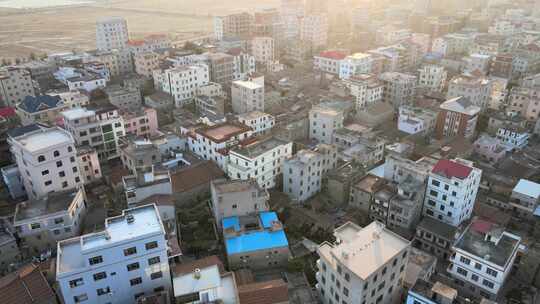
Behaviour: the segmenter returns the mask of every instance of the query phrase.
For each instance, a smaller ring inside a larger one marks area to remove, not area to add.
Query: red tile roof
[[[283,303],[289,301],[287,284],[283,280],[279,279],[269,281],[254,283],[238,286],[239,300],[239,304],[266,304]]]
[[[343,53],[338,51],[324,51],[319,54],[319,57],[322,57],[337,60],[341,60],[345,58],[347,56]]]
[[[0,116],[7,118],[11,117],[16,116],[16,113],[14,108],[12,107],[2,107],[4,108],[0,108]]]
[[[196,260],[191,262],[179,264],[175,265],[172,270],[174,276],[178,276],[186,274],[191,273],[196,269],[201,269],[209,267],[217,264],[220,273],[224,273],[225,271],[223,264],[216,255],[211,256]]]
[[[226,175],[214,162],[210,161],[204,161],[193,165],[189,167],[171,174],[172,185],[173,189],[173,193],[180,193],[189,191],[203,185],[209,185],[211,180],[223,177]]]
[[[455,177],[461,179],[467,178],[473,169],[462,164],[446,159],[442,159],[436,164],[432,170],[433,173],[441,175],[450,178]]]
[[[485,234],[491,231],[494,224],[486,220],[480,219],[475,219],[471,225],[471,229],[476,232],[478,232],[484,234]]]
[[[55,295],[38,267],[32,264],[28,264],[20,269],[1,278],[0,279],[0,294],[2,299],[0,302],[4,304],[31,304],[39,302],[40,303],[56,303]]]

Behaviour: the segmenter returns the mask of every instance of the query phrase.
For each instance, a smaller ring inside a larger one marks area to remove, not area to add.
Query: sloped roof
[[[15,109],[12,107],[2,107],[4,108],[0,108],[0,116],[6,118],[12,117],[17,115],[16,114]]]
[[[28,264],[17,271],[0,278],[0,293],[2,297],[1,303],[6,304],[33,304],[38,302],[41,303],[56,303],[55,296],[51,288],[37,266],[32,264]]]
[[[226,176],[225,174],[214,162],[210,161],[204,161],[177,172],[171,175],[172,184],[174,193],[179,193],[188,191],[192,190],[197,187],[205,184],[209,185],[211,180]]]
[[[432,173],[438,174],[450,178],[455,177],[461,179],[467,178],[473,169],[471,168],[456,162],[447,159],[439,160],[432,170]]]
[[[62,101],[60,97],[56,95],[55,96],[47,95],[38,95],[36,96],[26,96],[24,100],[19,104],[19,108],[29,113],[33,113],[50,109],[55,108],[62,104]]]
[[[239,299],[240,304],[264,304],[283,303],[289,300],[288,296],[288,292],[287,283],[280,279],[254,283],[238,286]]]
[[[224,273],[225,271],[223,264],[220,259],[215,255],[203,258],[190,262],[175,265],[172,269],[173,276],[178,276],[193,272],[196,269],[203,269],[217,264],[220,273]]]

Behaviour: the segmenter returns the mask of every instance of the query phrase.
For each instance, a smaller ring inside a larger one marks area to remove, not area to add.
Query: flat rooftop
[[[237,117],[240,119],[243,119],[248,120],[257,119],[265,116],[270,115],[261,111],[253,111],[241,114],[240,113]]]
[[[227,123],[223,123],[208,127],[206,126],[196,130],[197,133],[203,136],[208,138],[213,141],[219,143],[227,141],[233,137],[252,130],[251,128],[242,124],[235,124],[225,122]]]
[[[260,140],[250,144],[238,148],[234,148],[233,151],[237,153],[250,158],[254,158],[276,147],[281,145],[285,145],[289,143],[283,140],[273,137],[271,137],[266,139]]]
[[[385,228],[384,224],[375,221],[351,235],[350,235],[339,244],[334,245],[327,243],[323,243],[319,248],[319,254],[332,263],[336,263],[336,258],[351,271],[363,280],[367,279],[369,276],[391,260],[404,250],[410,246],[410,242],[396,234]]]
[[[92,110],[88,110],[84,108],[74,108],[76,109],[67,110],[62,112],[61,114],[68,120],[72,120],[95,116],[96,112]]]
[[[116,246],[123,243],[128,243],[132,240],[157,234],[164,234],[164,230],[157,210],[154,205],[148,205],[125,210],[122,215],[105,219],[105,230],[100,232],[89,234],[74,238],[62,241],[58,243],[57,270],[59,274],[78,270],[86,267],[86,259],[85,255],[93,251],[107,247]],[[127,218],[133,216],[133,220],[130,224]]]
[[[355,187],[365,192],[372,193],[376,191],[385,181],[385,179],[384,179],[372,174],[368,174],[366,175],[360,179],[358,183],[356,183]]]
[[[59,192],[54,192],[48,195],[48,197],[39,200],[23,202],[18,204],[15,213],[14,222],[27,220],[63,211],[67,212],[67,211],[77,194],[79,190],[71,190],[73,191]]]
[[[513,191],[517,193],[523,194],[529,197],[538,199],[539,197],[540,199],[540,184],[524,179],[520,179],[518,183],[514,188]]]
[[[67,144],[73,144],[74,142],[71,136],[67,131],[57,128],[51,128],[49,129],[40,129],[33,132],[27,133],[15,139],[18,143],[22,145],[26,150],[32,153],[51,147],[58,145]]]
[[[255,82],[251,81],[243,81],[239,80],[233,82],[233,85],[244,87],[248,89],[253,90],[259,89],[264,87],[264,86]]]
[[[217,192],[222,193],[230,193],[239,192],[250,191],[254,190],[259,191],[261,190],[257,183],[253,180],[234,180],[230,181],[226,179],[220,179],[216,180],[213,180],[212,183]]]

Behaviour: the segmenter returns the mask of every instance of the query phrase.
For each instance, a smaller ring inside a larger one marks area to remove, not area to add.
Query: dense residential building
[[[447,269],[449,273],[460,285],[465,287],[476,295],[488,299],[495,300],[499,292],[513,268],[513,265],[516,259],[521,241],[521,237],[506,231],[503,227],[482,218],[474,218],[467,228],[458,239],[452,248],[454,252],[450,259],[451,263]]]
[[[122,179],[124,192],[128,208],[136,206],[150,197],[157,195],[172,195],[172,183],[170,174],[168,170],[164,168],[157,168],[153,167],[148,171],[134,171],[132,175],[123,176]]]
[[[102,172],[99,160],[97,153],[95,149],[88,146],[77,146],[77,161],[79,168],[80,175],[85,185],[98,181],[102,178]]]
[[[448,87],[448,91],[446,97],[449,99],[459,97],[467,98],[473,105],[480,107],[481,110],[485,110],[488,106],[490,102],[492,94],[492,81],[487,78],[480,76],[471,76],[461,75],[452,78],[449,82]]]
[[[127,142],[119,146],[121,160],[124,167],[128,170],[130,174],[134,174],[137,172],[146,172],[151,171],[153,166],[161,162],[162,158],[160,150],[149,140],[135,139],[133,140],[127,140]]]
[[[255,56],[251,54],[246,52],[241,48],[228,49],[227,54],[234,57],[234,61],[233,80],[244,80],[248,79],[249,75],[251,75],[256,72],[256,60]]]
[[[320,258],[317,262],[318,271],[316,275],[317,282],[316,287],[324,304],[344,301],[348,303],[355,303],[365,301],[383,303],[392,303],[397,300],[400,282],[405,274],[404,270],[408,260],[408,254],[410,247],[409,241],[390,231],[381,223],[376,221],[363,228],[349,222],[335,229],[334,234],[336,238],[336,244],[326,242],[322,243],[317,250]]]
[[[339,79],[348,79],[352,77],[357,75],[370,73],[372,69],[373,57],[372,55],[365,53],[357,53],[347,56],[340,62],[339,73]]]
[[[224,86],[229,86],[233,80],[234,72],[234,57],[228,54],[222,53],[209,53],[205,54],[206,58],[204,62],[209,68],[210,81],[218,83]]]
[[[356,100],[356,104],[355,106],[357,111],[361,111],[365,110],[368,106],[378,102],[382,101],[384,89],[385,87],[383,82],[378,79],[375,75],[371,74],[361,74],[356,76],[352,77],[345,81],[345,85],[349,88],[350,93]]]
[[[508,126],[504,126],[497,129],[496,137],[501,143],[507,152],[512,152],[524,149],[528,144],[528,142],[530,135],[528,130],[523,128]]]
[[[287,238],[282,224],[277,217],[277,213],[268,211],[252,215],[227,217],[222,219],[223,235],[229,267],[233,269],[248,268],[256,270],[286,266],[290,255]]]
[[[383,99],[382,100],[387,103],[394,106],[396,109],[403,105],[410,104],[412,103],[412,100],[415,94],[415,90],[417,82],[417,77],[412,75],[396,72],[386,72],[379,75],[379,79],[384,83]]]
[[[159,84],[161,91],[165,92],[173,97],[176,107],[180,107],[182,106],[196,96],[197,89],[200,87],[208,84],[210,80],[210,75],[208,66],[201,64],[192,65],[177,67],[165,70],[161,73],[154,71],[154,77],[157,77],[156,73],[161,74],[161,80]]]
[[[486,161],[492,164],[495,164],[502,160],[506,155],[506,150],[504,146],[502,146],[501,141],[498,139],[485,134],[483,134],[474,142],[473,147],[475,153],[482,157]]]
[[[251,53],[254,57],[256,63],[260,64],[265,65],[274,61],[276,57],[275,53],[276,51],[275,44],[275,40],[270,37],[254,37],[251,41]]]
[[[424,66],[419,70],[418,83],[418,88],[423,88],[429,90],[429,91],[440,92],[443,90],[446,84],[447,73],[444,67],[437,65],[429,64]]]
[[[237,116],[238,121],[243,124],[251,128],[252,128],[254,135],[264,135],[270,133],[271,129],[275,126],[275,118],[271,115],[263,112],[257,111],[251,111],[253,112],[248,112]]]
[[[445,303],[466,304],[466,303],[477,304],[477,303],[468,298],[459,297],[457,290],[438,281],[434,283],[419,278],[409,290],[407,295],[406,304],[441,304]]]
[[[104,90],[108,98],[109,103],[121,110],[128,111],[132,111],[140,109],[142,106],[142,97],[141,93],[138,89],[134,88],[129,88],[117,86],[109,86]]]
[[[26,195],[26,189],[25,189],[20,170],[16,164],[11,164],[0,169],[2,176],[3,181],[6,186],[10,196],[12,199],[16,200],[20,198],[24,198]]]
[[[370,167],[380,162],[384,159],[384,149],[386,141],[374,133],[357,127],[359,126],[354,124],[335,130],[332,136],[332,144],[338,148],[338,157],[347,162],[354,161],[363,166]]]
[[[128,49],[133,56],[143,53],[160,50],[161,49],[166,49],[171,47],[171,42],[169,38],[168,38],[166,34],[152,34],[145,37],[141,39],[130,39],[127,43]]]
[[[100,50],[93,52],[88,52],[88,61],[95,62],[99,62],[104,64],[109,73],[109,77],[119,77],[127,73],[131,73],[133,70],[133,60],[131,52],[127,49],[114,49],[106,51],[104,50]]]
[[[474,167],[471,161],[460,159],[449,160],[445,159],[440,159],[430,173],[427,186],[423,212],[425,216],[428,216],[453,226],[458,226],[471,217],[480,183],[482,170]]]
[[[441,37],[434,39],[432,45],[432,51],[444,57],[457,54],[467,53],[472,46],[474,42],[474,35],[471,34],[453,33],[451,34],[447,34]]]
[[[150,51],[148,52],[142,52],[137,54],[133,56],[133,61],[135,68],[135,72],[138,74],[148,78],[152,77],[153,70],[158,69],[159,67],[159,55],[156,53]]]
[[[58,304],[59,302],[56,295],[42,271],[42,267],[33,263],[30,263],[3,277],[3,283],[0,287],[0,294],[2,294],[4,303],[9,304],[30,304],[36,300],[34,299],[39,299],[39,302],[45,304]]]
[[[54,96],[48,95],[38,95],[36,96],[26,96],[23,101],[16,106],[17,114],[21,120],[21,124],[26,125],[37,123],[53,126],[56,124],[61,117],[60,112],[69,107],[58,95]]]
[[[508,107],[505,109],[509,112],[516,113],[523,117],[527,120],[532,122],[537,120],[540,116],[540,91],[534,88],[518,87],[513,87],[510,91],[508,98]]]
[[[26,69],[15,67],[8,67],[0,69],[0,104],[7,106],[14,107],[25,99],[26,96],[34,96],[35,92],[32,80],[31,75]]]
[[[155,109],[143,107],[140,107],[134,111],[124,111],[120,112],[121,117],[124,124],[125,135],[131,134],[135,135],[139,137],[145,137],[147,138],[158,133],[158,124],[157,113]]]
[[[264,94],[265,90],[264,85],[264,81],[255,80],[253,81],[235,81],[232,83],[231,90],[232,107],[234,112],[238,114],[243,114],[249,112],[255,111],[259,111],[264,112]]]
[[[414,246],[432,254],[445,261],[452,255],[452,247],[455,241],[457,229],[456,227],[434,219],[430,217],[424,217],[418,224],[416,230],[416,234],[413,242]]]
[[[313,106],[309,113],[309,138],[314,139],[321,143],[332,144],[332,136],[335,130],[342,128],[345,117],[344,108],[330,104],[323,103],[318,105]]]
[[[73,137],[77,146],[90,146],[96,150],[101,162],[118,157],[119,156],[118,145],[119,138],[125,135],[124,125],[117,109],[113,107],[107,107],[94,110],[82,108],[73,109],[62,112],[64,119],[64,127]]]
[[[314,56],[313,65],[315,70],[319,70],[319,71],[335,75],[339,75],[340,71],[341,61],[345,59],[347,55],[341,52],[337,51],[324,51]]]
[[[112,303],[130,303],[136,301],[140,297],[161,291],[171,292],[171,282],[167,251],[168,246],[163,225],[156,206],[154,204],[125,210],[119,216],[107,218],[105,222],[105,229],[99,232],[87,234],[59,242],[56,263],[56,278],[64,303],[79,303],[85,301],[96,303],[103,301],[108,301]]]
[[[282,175],[283,161],[292,155],[292,142],[284,141],[274,137],[264,138],[253,142],[249,142],[233,147],[229,152],[229,160],[227,168],[227,172],[229,177],[234,180],[238,179],[243,180],[255,179],[260,187],[268,189],[273,188],[278,182],[278,177]]]
[[[538,209],[538,206],[540,202],[540,184],[524,179],[520,179],[519,181],[512,190],[509,203],[512,208],[512,210],[518,217],[530,219],[534,215]]]
[[[235,37],[248,37],[252,33],[252,29],[254,20],[252,15],[246,12],[241,13],[237,13],[221,16],[214,16],[214,39],[218,40],[223,40],[224,38]]]
[[[226,179],[218,179],[211,182],[212,207],[215,220],[221,226],[223,218],[238,216],[251,215],[269,210],[268,199],[269,201],[269,195],[267,191],[259,186],[255,180],[234,180],[230,181]]]
[[[434,132],[436,126],[438,114],[435,110],[428,108],[413,106],[404,105],[399,108],[398,121],[397,126],[399,130],[409,134],[430,134]]]
[[[337,150],[334,145],[320,144],[313,150],[309,150],[305,149],[300,151],[292,157],[285,160],[283,166],[283,188],[285,193],[294,200],[298,202],[303,202],[310,198],[321,190],[323,176],[330,170],[336,168],[337,160]]]
[[[52,192],[73,189],[82,185],[82,181],[77,166],[75,142],[72,136],[65,130],[58,128],[43,129],[38,128],[34,130],[21,135],[9,138],[10,150],[14,157],[19,168],[25,189],[30,199],[40,199]]]
[[[478,119],[479,112],[481,111],[481,108],[475,105],[465,97],[457,97],[448,100],[441,104],[437,120],[436,131],[436,137],[440,139],[447,137],[452,137],[457,136],[466,138],[470,138],[474,136]]]
[[[127,45],[129,38],[129,34],[127,25],[127,21],[123,18],[119,17],[107,17],[101,19],[97,21],[96,26],[96,46],[98,50],[109,51],[115,49],[124,49]]]
[[[328,19],[326,14],[322,13],[320,14],[309,14],[304,17],[301,21],[300,30],[300,39],[305,41],[311,44],[314,49],[319,49],[324,47],[327,45],[328,35]]]

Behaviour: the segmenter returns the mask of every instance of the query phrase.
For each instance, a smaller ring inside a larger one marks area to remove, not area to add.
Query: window
[[[59,150],[58,152],[57,150],[53,152],[54,157],[58,157],[60,155]]]
[[[41,162],[45,161],[45,156],[41,155],[39,156],[38,157],[38,162]]]
[[[129,264],[125,267],[127,267],[127,271],[132,271],[140,268],[140,266],[138,262],[136,262],[134,263]]]
[[[498,273],[498,272],[490,268],[487,268],[486,271],[486,273],[494,277],[497,277]]]
[[[435,198],[438,194],[438,192],[433,190],[430,190],[430,194],[431,196],[435,196]]]
[[[42,176],[48,175],[49,174],[49,170],[46,170],[42,171]]]
[[[59,177],[65,177],[65,172],[64,171],[60,171],[59,173]]]
[[[478,281],[478,277],[479,279],[478,275],[474,274],[471,275],[471,280],[476,281]]]
[[[142,278],[140,277],[136,278],[130,280],[130,285],[132,286],[137,285],[142,283]]]
[[[103,279],[107,277],[106,272],[101,272],[97,273],[93,275],[94,281],[98,281]]]
[[[64,219],[61,217],[57,218],[55,218],[54,221],[55,224],[59,224],[64,222]]]
[[[480,263],[475,263],[475,269],[481,270],[482,266]]]
[[[83,279],[81,278],[77,278],[77,279],[69,281],[69,284],[71,288],[73,288],[79,286],[84,285]]]
[[[161,257],[158,256],[148,259],[148,264],[151,265],[155,264],[160,263],[160,258]]]
[[[31,229],[33,230],[35,229],[39,229],[41,227],[40,223],[32,223],[31,225]]]
[[[436,180],[432,180],[432,185],[433,185],[437,187],[441,186],[440,185],[440,182]]]
[[[161,271],[157,271],[159,272],[152,273],[150,277],[151,277],[151,280],[157,279],[162,277],[163,275]]]
[[[349,294],[349,290],[345,287],[343,287],[343,294],[344,296],[348,296]]]
[[[460,258],[460,262],[461,262],[467,265],[470,265],[471,260],[465,257],[461,256]]]
[[[111,292],[110,289],[110,287],[106,287],[104,288],[100,288],[96,290],[98,296],[101,296],[107,294]]]
[[[68,183],[69,182],[65,181],[63,182],[62,183],[62,188],[67,188],[68,187]]]
[[[98,256],[90,258],[89,259],[89,264],[92,265],[98,264],[103,262],[103,260],[102,256]]]
[[[73,167],[72,169],[73,173],[76,173],[78,171],[77,167]]]
[[[467,276],[468,272],[464,269],[459,267],[457,267],[457,273],[463,276]]]
[[[61,167],[63,165],[62,161],[57,161],[56,164],[57,167]]]
[[[52,184],[52,181],[48,180],[50,181],[45,181],[44,184],[46,186],[48,186]]]
[[[137,253],[136,247],[129,247],[131,248],[124,249],[124,255],[127,256],[132,255]]]
[[[82,295],[74,296],[74,302],[77,303],[78,303],[88,300],[88,298],[87,294],[80,294]]]
[[[350,282],[350,274],[349,273],[345,273],[344,277],[347,282]]]
[[[494,288],[494,283],[490,281],[484,279],[482,283],[485,286],[491,289]]]
[[[237,208],[237,204],[233,204],[232,207],[232,209],[236,209]]]
[[[145,248],[146,250],[150,250],[158,247],[158,245],[157,241],[152,241],[154,242],[150,242],[145,244]]]

